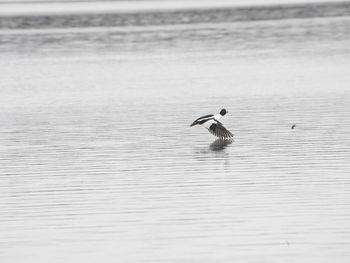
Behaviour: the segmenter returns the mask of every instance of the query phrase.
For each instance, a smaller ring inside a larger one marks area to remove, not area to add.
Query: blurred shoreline
[[[337,2],[335,3],[326,3],[283,5],[254,6],[248,7],[235,7],[205,8],[202,5],[202,9],[190,8],[184,10],[170,9],[162,9],[152,10],[150,9],[146,12],[141,12],[131,9],[115,9],[111,8],[107,11],[102,8],[98,9],[82,10],[72,7],[70,11],[61,13],[57,8],[54,14],[44,6],[36,10],[37,13],[30,13],[30,9],[26,9],[24,13],[9,13],[1,5],[0,14],[0,30],[19,29],[71,28],[108,27],[139,26],[154,26],[217,23],[226,23],[250,21],[284,20],[289,19],[317,18],[330,17],[346,17],[350,16],[350,2]],[[123,3],[115,3],[115,7],[121,7]],[[136,7],[137,3],[129,3],[130,7]],[[72,4],[65,3],[65,8],[71,7]],[[145,2],[144,8],[148,5]]]
[[[89,14],[108,13],[121,13],[166,11],[206,9],[242,8],[260,8],[272,8],[276,6],[299,6],[316,5],[319,9],[324,6],[339,5],[349,6],[350,1],[339,1],[331,2],[328,0],[310,0],[306,1],[296,0],[287,0],[282,3],[275,0],[266,0],[262,1],[250,0],[245,1],[241,0],[237,1],[221,0],[217,1],[209,0],[200,1],[192,0],[187,1],[183,0],[179,1],[175,1],[171,0],[167,1],[148,0],[118,1],[103,0],[98,2],[94,1],[66,1],[0,1],[0,16],[25,16],[38,15],[42,16],[49,15]]]

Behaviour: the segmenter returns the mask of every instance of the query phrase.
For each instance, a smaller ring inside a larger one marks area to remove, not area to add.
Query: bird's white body
[[[213,116],[215,117],[210,117],[215,119],[211,119],[202,124],[202,126],[203,126],[208,129],[209,129],[212,124],[219,120],[222,116],[223,115],[217,114],[215,115]]]
[[[218,114],[214,115],[214,117],[216,120],[220,120],[222,117],[222,115],[221,114]]]

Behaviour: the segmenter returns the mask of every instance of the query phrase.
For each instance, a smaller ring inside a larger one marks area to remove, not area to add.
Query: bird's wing
[[[215,123],[211,124],[211,126],[207,130],[215,136],[216,136],[220,138],[229,138],[233,137],[233,134],[224,127],[221,122],[217,121]]]
[[[209,119],[215,115],[209,114],[211,115],[206,115],[196,119],[195,121],[198,121],[205,120]]]

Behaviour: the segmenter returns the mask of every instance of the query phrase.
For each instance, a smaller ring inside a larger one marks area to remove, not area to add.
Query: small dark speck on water
[[[291,127],[291,129],[294,129],[296,126],[296,124],[293,124]]]

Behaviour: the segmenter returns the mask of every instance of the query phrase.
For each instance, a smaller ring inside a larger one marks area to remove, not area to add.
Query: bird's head
[[[220,112],[220,115],[223,116],[227,113],[226,109],[222,109]]]

